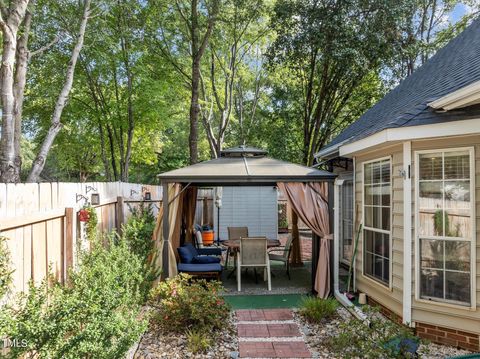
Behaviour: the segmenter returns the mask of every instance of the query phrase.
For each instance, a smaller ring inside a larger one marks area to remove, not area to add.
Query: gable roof
[[[446,112],[440,112],[428,106],[428,104],[444,96],[480,80],[480,17],[472,22],[467,28],[433,56],[425,64],[419,68],[362,115],[358,120],[346,128],[316,155],[318,158],[334,151],[341,145],[367,137],[385,129],[410,126],[424,125],[451,121],[471,119],[480,117],[480,105],[476,105]]]

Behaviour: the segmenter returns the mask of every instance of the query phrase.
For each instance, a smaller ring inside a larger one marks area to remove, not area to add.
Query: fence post
[[[123,196],[119,196],[117,197],[116,214],[116,225],[117,233],[121,234],[121,229],[122,225],[124,222],[124,200]]]
[[[73,266],[73,249],[74,245],[73,242],[74,234],[73,232],[74,228],[73,224],[74,218],[74,208],[65,208],[65,249],[64,253],[65,263],[64,278],[66,281],[68,274],[68,269]]]

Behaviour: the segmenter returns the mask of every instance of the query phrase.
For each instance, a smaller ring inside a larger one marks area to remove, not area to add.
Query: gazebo
[[[176,273],[176,262],[174,248],[179,245],[179,239],[182,223],[186,230],[187,240],[190,239],[195,213],[197,188],[202,187],[255,186],[277,186],[286,196],[292,208],[300,219],[311,229],[313,234],[312,253],[312,283],[319,296],[326,297],[330,291],[330,267],[332,263],[330,250],[331,230],[333,226],[333,184],[336,174],[268,157],[265,150],[251,147],[239,146],[222,151],[220,157],[160,174],[158,178],[163,186],[163,201],[158,217],[154,237],[157,249],[157,266],[162,269],[162,277],[173,277]]]

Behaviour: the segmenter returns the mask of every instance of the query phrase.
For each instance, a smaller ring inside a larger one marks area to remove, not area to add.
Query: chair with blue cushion
[[[197,249],[191,244],[187,244],[177,249],[180,258],[180,262],[177,266],[178,272],[181,272],[196,276],[213,276],[219,279],[222,271],[222,267],[220,263],[220,258],[214,256],[222,254],[220,248],[205,248]]]

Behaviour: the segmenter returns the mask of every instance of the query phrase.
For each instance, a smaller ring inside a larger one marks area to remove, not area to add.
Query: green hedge
[[[38,288],[30,284],[29,295],[23,295],[15,305],[2,308],[0,319],[0,334],[21,343],[26,343],[26,347],[12,347],[8,355],[13,359],[27,353],[36,353],[42,358],[121,358],[132,344],[137,341],[146,328],[146,321],[139,318],[142,301],[141,285],[143,281],[142,264],[141,259],[131,251],[125,240],[111,236],[92,243],[92,250],[88,253],[81,253],[78,269],[69,273],[69,283],[64,286],[46,279]]]

